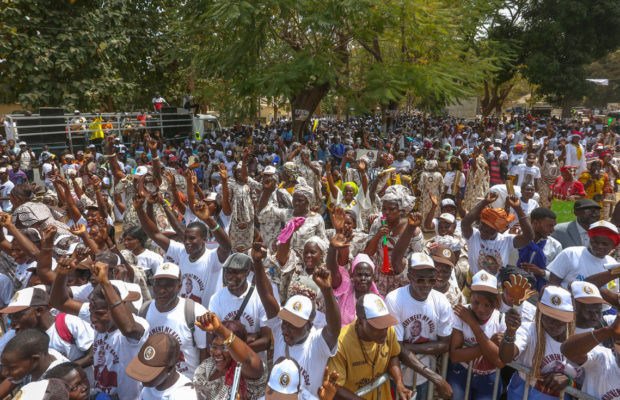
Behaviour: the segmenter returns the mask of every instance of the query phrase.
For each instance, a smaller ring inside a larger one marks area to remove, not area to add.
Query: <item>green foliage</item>
[[[0,3],[0,12],[3,21],[0,25],[0,91],[0,102],[17,102],[33,108],[44,106],[61,106],[68,110],[78,108],[93,111],[102,108],[108,109],[147,108],[154,92],[159,90],[164,96],[176,96],[185,85],[178,72],[180,63],[175,58],[173,41],[167,30],[167,22],[170,11],[167,2],[162,0],[81,0],[77,1],[57,0],[7,0]]]
[[[528,46],[525,61],[527,67],[523,69],[523,75],[533,83],[537,84],[539,93],[548,96],[552,102],[567,104],[567,102],[577,100],[587,93],[590,84],[585,81],[586,77],[585,67],[594,61],[603,57],[620,46],[620,3],[616,0],[540,0],[532,3],[525,14],[526,24],[525,42]]]

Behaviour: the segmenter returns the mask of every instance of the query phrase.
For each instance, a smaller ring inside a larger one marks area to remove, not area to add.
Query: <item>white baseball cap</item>
[[[232,151],[230,150],[229,149],[226,153],[227,156],[232,156]]]
[[[10,314],[22,311],[33,306],[47,306],[49,303],[49,297],[45,290],[33,287],[28,287],[16,292],[11,299],[7,307],[0,309],[0,313],[6,314]]]
[[[574,312],[571,295],[568,291],[558,286],[546,286],[544,289],[538,304],[538,309],[544,314],[548,316],[564,322],[571,322],[573,319],[573,312]]]
[[[603,220],[592,223],[588,229],[589,230],[590,230],[598,228],[602,228],[610,230],[615,233],[619,234],[618,228],[613,224],[607,221]]]
[[[137,168],[133,169],[133,175],[138,176],[142,176],[147,174],[148,172],[148,171],[147,167],[142,165],[143,166],[138,166]]]
[[[29,383],[23,386],[12,399],[26,399],[49,400],[64,398],[69,398],[69,390],[67,385],[60,379],[53,378],[51,379],[45,379]]]
[[[181,274],[180,267],[173,263],[167,262],[158,266],[155,271],[152,278],[154,279],[158,278],[162,278],[181,279]]]
[[[398,324],[398,320],[390,314],[386,304],[381,297],[374,293],[367,293],[358,299],[356,307],[357,318],[367,320],[370,325],[377,329],[385,329]]]
[[[441,219],[451,224],[453,224],[455,221],[456,220],[453,214],[447,213],[442,213],[441,215],[440,213],[439,219]]]
[[[420,252],[416,252],[411,255],[409,261],[409,269],[427,269],[431,268],[434,269],[435,265],[433,259],[429,255]]]
[[[472,277],[471,287],[470,287],[472,291],[483,291],[492,293],[496,294],[499,293],[497,286],[497,278],[494,276],[483,270],[481,270]]]
[[[453,206],[455,207],[456,205],[454,201],[455,200],[449,199],[451,198],[446,198],[441,201],[441,207],[449,206]]]
[[[128,289],[124,281],[116,280],[111,280],[110,283],[118,289],[120,297],[123,301],[132,302],[140,300],[141,294],[137,292],[128,290]]]
[[[270,166],[266,166],[262,173],[266,175],[271,175],[276,173],[276,169],[274,166],[268,165]]]
[[[27,144],[26,142],[22,141],[17,145],[22,146],[26,146]]]
[[[296,295],[289,298],[283,308],[279,311],[278,316],[281,319],[290,323],[297,328],[304,326],[309,320],[314,308],[312,300],[305,296],[301,295]]]
[[[208,201],[216,201],[218,196],[217,192],[211,192],[206,196],[205,200]]]
[[[274,364],[271,371],[267,387],[265,393],[265,400],[297,400],[300,390],[300,368],[297,362],[289,358],[283,358]]]
[[[599,289],[593,284],[588,282],[582,281],[575,281],[571,283],[570,288],[574,299],[580,303],[589,304],[609,304],[601,297]]]

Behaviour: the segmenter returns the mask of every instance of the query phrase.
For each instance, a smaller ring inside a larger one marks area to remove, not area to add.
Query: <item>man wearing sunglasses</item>
[[[428,388],[428,378],[436,385],[444,387],[446,382],[437,374],[429,368],[431,357],[448,351],[452,327],[452,313],[451,306],[445,295],[433,289],[436,282],[436,271],[433,259],[425,253],[413,253],[408,260],[408,273],[409,285],[390,292],[386,297],[386,303],[391,314],[397,318],[399,324],[395,326],[397,339],[401,345],[400,360],[409,366],[415,365],[415,354],[425,354],[421,360],[425,366],[416,379],[416,390],[419,398],[426,399]],[[403,372],[403,381],[407,387],[413,387],[413,370],[407,367]]]

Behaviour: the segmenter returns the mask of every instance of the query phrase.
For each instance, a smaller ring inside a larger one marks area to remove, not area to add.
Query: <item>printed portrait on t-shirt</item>
[[[415,314],[404,321],[402,325],[405,331],[405,336],[404,340],[408,343],[420,343],[429,342],[431,335],[436,331],[436,324],[427,315],[421,314]]]
[[[202,305],[202,299],[192,292],[194,291],[194,284],[193,279],[197,279],[196,275],[189,274],[183,275],[183,287],[181,293],[181,297],[185,298],[189,298],[198,303]],[[197,282],[197,287],[204,290],[204,286],[201,281]]]
[[[492,250],[491,249],[492,253],[488,253],[481,249],[479,253],[478,264],[479,270],[485,270],[491,274],[495,275],[503,264],[502,263],[501,254],[496,250]]]

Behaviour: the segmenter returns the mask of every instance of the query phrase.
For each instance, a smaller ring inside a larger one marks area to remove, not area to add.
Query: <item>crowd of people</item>
[[[290,121],[234,127],[197,140],[170,141],[143,126],[127,141],[106,131],[103,140],[78,151],[33,151],[25,141],[0,141],[0,313],[2,317],[0,398],[84,400],[216,399],[349,399],[386,400],[391,398],[496,399],[558,399],[571,386],[599,399],[620,399],[620,306],[619,281],[620,207],[616,207],[620,149],[615,129],[592,122],[511,116],[467,121],[418,113],[399,115],[387,124],[378,117],[318,120],[295,142]],[[390,379],[365,395],[357,393],[387,373]],[[448,357],[447,372],[441,370],[443,356]]]

